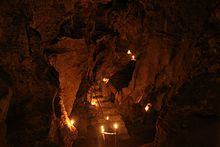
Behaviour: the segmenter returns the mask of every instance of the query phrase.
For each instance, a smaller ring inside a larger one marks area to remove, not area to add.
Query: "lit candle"
[[[91,101],[91,105],[96,106],[97,106],[97,103],[95,99],[92,99]]]
[[[137,60],[135,58],[135,54],[134,56],[133,54],[131,60]]]
[[[104,126],[102,124],[101,129],[101,133],[104,133],[105,129],[104,131]]]
[[[150,107],[152,106],[151,103],[149,103],[145,106],[145,110],[146,112],[149,111]]]
[[[72,119],[70,121],[71,125],[73,125],[75,121]]]
[[[114,125],[115,130],[116,129],[118,128],[118,124],[116,122]]]
[[[104,81],[106,85],[107,84],[109,80],[108,78],[103,78],[103,83]]]
[[[128,50],[127,53],[128,55],[132,54],[130,50]]]

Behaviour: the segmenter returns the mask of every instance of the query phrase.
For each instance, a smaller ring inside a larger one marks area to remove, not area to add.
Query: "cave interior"
[[[137,147],[220,147],[220,13],[220,0],[214,0],[89,0],[0,0],[0,147],[7,147]]]

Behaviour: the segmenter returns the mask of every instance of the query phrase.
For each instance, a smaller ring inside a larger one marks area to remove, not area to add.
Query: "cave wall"
[[[59,134],[62,138],[51,139],[50,136],[57,136],[57,130],[59,130],[61,120],[60,118],[55,118],[60,122],[56,124],[55,134],[50,134],[51,127],[51,123],[56,120],[53,119],[54,109],[52,109],[54,100],[58,93],[59,83],[59,75],[55,68],[50,65],[47,57],[44,52],[45,45],[53,39],[57,32],[55,31],[49,31],[51,23],[56,26],[57,19],[52,18],[61,13],[56,10],[60,9],[53,6],[60,3],[40,1],[20,1],[12,0],[10,1],[1,1],[0,4],[1,11],[0,18],[1,23],[0,36],[0,47],[1,87],[2,87],[0,100],[1,118],[0,122],[1,126],[1,146],[55,146],[56,143],[65,144],[63,134]],[[62,127],[60,130],[64,129],[68,130],[68,127]],[[55,140],[61,140],[57,142]]]
[[[26,0],[22,1],[12,0],[7,1],[3,0],[0,4],[1,11],[0,18],[0,48],[0,76],[1,87],[0,104],[2,111],[0,119],[3,142],[16,145],[33,145],[37,146],[48,143],[49,129],[54,137],[53,141],[57,139],[56,131],[60,120],[53,117],[52,103],[58,92],[58,88],[61,88],[60,97],[67,112],[66,117],[71,113],[73,104],[76,99],[84,101],[84,97],[90,83],[95,82],[100,83],[104,77],[112,78],[123,83],[123,78],[126,74],[117,75],[130,61],[130,57],[126,53],[129,48],[136,56],[135,67],[131,81],[126,81],[129,86],[115,87],[110,83],[105,85],[104,97],[114,94],[115,102],[123,115],[130,121],[140,119],[142,123],[145,115],[144,108],[147,102],[152,102],[152,111],[148,113],[157,112],[158,116],[157,123],[150,124],[157,128],[154,146],[159,147],[186,146],[190,143],[194,146],[206,145],[209,141],[213,147],[218,143],[217,139],[219,135],[219,120],[219,110],[217,106],[219,93],[215,87],[219,87],[219,27],[220,23],[219,10],[219,2],[215,0],[192,1],[166,0],[159,1],[141,0],[130,1],[108,0],[91,1],[83,0],[74,1],[70,0],[62,1]]]
[[[219,131],[213,131],[219,129],[219,109],[213,105],[213,101],[216,102],[219,94],[214,87],[218,87],[219,82],[215,82],[219,77],[215,75],[219,73],[219,44],[218,46],[219,35],[217,35],[219,31],[218,4],[214,1],[205,1],[201,2],[195,1],[186,2],[174,1],[156,1],[152,2],[146,1],[140,1],[145,12],[145,16],[143,22],[143,27],[144,31],[135,34],[135,28],[131,28],[134,32],[130,33],[128,30],[124,31],[118,27],[117,28],[125,34],[133,37],[129,43],[136,47],[139,55],[136,63],[136,67],[132,79],[128,88],[123,88],[120,95],[116,95],[116,99],[121,100],[119,108],[130,121],[134,121],[137,117],[138,109],[135,109],[135,103],[140,104],[143,110],[147,102],[152,102],[154,111],[160,112],[157,122],[157,131],[156,138],[154,142],[154,146],[214,146],[218,146],[219,144],[217,139],[219,135]],[[185,105],[176,106],[179,96],[182,98],[180,103]],[[200,79],[208,79],[206,81],[199,83],[193,81]],[[205,96],[209,92],[214,94],[209,97]],[[198,113],[205,116],[201,118],[197,117]],[[137,26],[142,26],[141,22],[134,25]],[[144,116],[145,111],[140,112]],[[218,118],[208,118],[216,116]],[[213,107],[209,110],[208,106]],[[209,82],[210,86],[206,86]],[[197,128],[205,128],[203,130]],[[210,122],[211,126],[207,125]],[[202,88],[204,85],[206,88]]]
[[[186,128],[175,128],[171,122],[174,117],[178,117],[180,121],[190,121],[188,122],[199,121],[194,112],[197,107],[201,107],[205,108],[204,99],[212,107],[213,100],[218,101],[218,95],[213,87],[217,87],[214,81],[210,80],[212,86],[205,93],[209,91],[213,91],[213,98],[209,98],[199,94],[200,92],[195,93],[193,97],[187,92],[196,90],[203,91],[198,86],[208,84],[206,83],[198,83],[194,84],[193,81],[197,79],[201,76],[208,79],[212,76],[219,73],[219,19],[218,15],[219,9],[219,5],[217,1],[189,1],[185,2],[164,0],[165,1],[127,1],[121,6],[118,1],[114,1],[115,5],[109,6],[110,10],[106,12],[108,16],[108,27],[117,33],[101,40],[105,41],[109,51],[109,45],[115,48],[114,53],[121,52],[123,57],[127,57],[126,52],[128,48],[135,54],[137,58],[132,80],[130,82],[129,86],[118,90],[115,94],[116,99],[122,114],[128,118],[128,120],[136,122],[137,114],[142,115],[142,122],[145,114],[144,109],[147,102],[152,102],[153,111],[148,113],[154,113],[155,111],[159,113],[157,124],[154,122],[157,128],[156,138],[154,144],[156,146],[180,146],[178,145],[186,146],[191,142],[192,146],[200,146],[200,144],[208,145],[206,144],[211,141],[213,146],[217,144],[217,137],[219,133],[216,131],[206,131],[219,128],[218,119],[213,122],[215,125],[211,127],[204,126],[206,121],[210,121],[208,117],[199,124],[206,128],[202,133],[213,137],[204,136],[203,142],[199,142],[199,137],[192,137],[186,140],[187,136],[191,133],[195,136],[199,134],[196,129],[188,128],[188,133],[181,133]],[[98,70],[93,71],[97,78],[101,81],[103,77],[113,77],[127,63],[120,57],[122,65],[118,67],[111,63],[114,56],[108,53],[104,50],[99,53],[96,57],[97,61],[102,56],[109,61],[93,62],[94,66],[99,66]],[[176,106],[176,102],[172,99],[178,99],[175,95],[185,95],[182,99],[182,103],[190,100],[194,101],[193,107],[185,103],[186,110],[182,110],[182,107]],[[180,90],[184,84],[190,87],[189,80],[194,85],[188,90]],[[218,108],[212,108],[212,115],[218,117],[219,113]],[[198,113],[205,113],[210,110],[198,109]],[[137,113],[136,105],[140,106],[143,109]],[[185,115],[181,117],[177,114],[180,110]],[[179,137],[174,135],[172,131],[182,134]],[[213,136],[210,132],[218,134]],[[217,82],[218,76],[214,76]],[[122,76],[118,81],[123,80]],[[100,9],[105,6],[100,5]],[[172,106],[174,110],[168,108]],[[168,140],[172,137],[174,140]],[[112,89],[110,85],[108,89]]]
[[[3,134],[2,138],[7,138],[7,144],[19,146],[37,145],[38,146],[45,143],[49,131],[51,112],[52,114],[51,108],[52,102],[59,84],[55,71],[51,70],[51,68],[43,58],[40,46],[39,46],[41,38],[37,31],[33,29],[28,25],[29,19],[20,13],[24,12],[13,4],[9,5],[1,5],[1,9],[3,10],[1,19],[5,26],[2,26],[1,33],[1,71],[5,76],[1,76],[2,80],[4,80],[11,94],[8,94],[9,97],[6,105],[10,105],[8,111],[5,111],[6,119],[1,120],[1,124],[6,125],[7,127],[7,133]],[[8,77],[9,83],[5,77]],[[5,99],[3,95],[1,100]]]
[[[85,40],[83,39],[73,39],[66,37],[67,38],[64,37],[56,44],[50,48],[54,51],[59,51],[60,53],[50,55],[49,59],[51,63],[59,73],[59,77],[61,92],[66,110],[69,114],[71,113],[74,102],[76,98],[76,95],[82,80],[85,76],[87,71],[88,65],[87,66],[88,51],[86,48]]]

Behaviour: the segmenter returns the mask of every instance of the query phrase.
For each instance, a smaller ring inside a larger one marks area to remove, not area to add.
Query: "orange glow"
[[[136,61],[134,60],[136,60],[135,55],[132,55],[131,61],[132,60]]]
[[[145,111],[148,112],[152,105],[150,104],[152,103],[148,103],[145,107]]]
[[[116,129],[118,128],[118,124],[116,122],[114,125],[115,130]]]
[[[96,99],[92,99],[91,101],[91,105],[96,106],[97,106],[97,100]]]
[[[72,118],[70,121],[70,122],[72,126],[75,122]]]
[[[128,50],[127,53],[128,55],[132,54],[130,50]]]
[[[101,133],[104,133],[105,130],[103,124],[101,127]]]
[[[71,128],[74,124],[75,123],[74,119],[70,119],[68,118],[67,117],[66,122],[69,128],[70,127]]]
[[[107,84],[109,80],[108,78],[103,78],[103,83],[104,81],[106,85]]]
[[[109,120],[109,116],[108,117],[107,115],[106,120]]]

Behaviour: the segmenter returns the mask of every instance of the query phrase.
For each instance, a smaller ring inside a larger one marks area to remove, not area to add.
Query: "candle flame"
[[[134,60],[136,60],[135,55],[132,55],[131,61],[132,60],[136,61]]]
[[[106,85],[108,83],[109,79],[107,78],[103,78],[103,81]]]
[[[148,112],[152,105],[150,104],[152,103],[148,103],[145,107],[145,111]]]
[[[114,125],[115,130],[116,129],[118,128],[118,124],[116,122]]]
[[[132,54],[130,50],[128,50],[127,53],[128,55]]]

